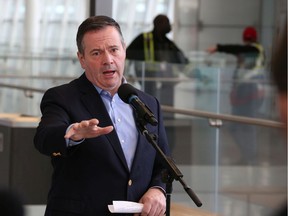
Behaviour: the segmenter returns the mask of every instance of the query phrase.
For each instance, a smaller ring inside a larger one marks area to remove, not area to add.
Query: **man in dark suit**
[[[49,193],[45,216],[72,216],[76,215],[95,216],[109,215],[108,206],[114,200],[125,200],[139,202],[144,204],[141,214],[150,216],[163,215],[166,209],[165,186],[161,179],[161,174],[165,169],[161,162],[161,158],[145,137],[138,132],[132,108],[120,99],[117,92],[120,85],[126,82],[124,75],[125,55],[126,46],[118,23],[110,17],[104,16],[95,16],[87,19],[79,26],[77,34],[78,58],[81,65],[85,72],[78,78],[67,84],[49,89],[44,95],[40,105],[42,116],[34,140],[35,147],[42,153],[51,157],[54,170],[51,188]],[[166,135],[163,124],[160,106],[156,98],[137,90],[138,97],[147,105],[158,120],[158,126],[147,125],[148,131],[156,135],[158,145],[165,154],[170,154],[168,147]]]

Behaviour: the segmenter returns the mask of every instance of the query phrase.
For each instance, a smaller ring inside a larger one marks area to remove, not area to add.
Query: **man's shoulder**
[[[153,103],[157,101],[157,98],[139,89],[137,89],[137,93],[139,98],[144,101],[147,102]]]
[[[54,86],[48,89],[46,92],[60,92],[64,93],[66,92],[70,94],[74,94],[72,93],[81,89],[81,85],[84,85],[85,87],[85,82],[88,82],[84,79],[87,77],[83,77],[83,75],[78,78],[76,78],[72,80],[69,82],[56,86]]]
[[[134,36],[134,38],[131,42],[127,49],[132,46],[138,43],[142,43],[141,44],[143,43],[143,39],[144,39],[143,33],[138,34],[135,38]]]

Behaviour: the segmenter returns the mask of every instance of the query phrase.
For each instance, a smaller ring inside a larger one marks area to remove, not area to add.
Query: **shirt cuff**
[[[83,138],[82,140],[76,141],[69,139],[65,139],[66,141],[66,145],[67,147],[71,147],[82,143],[85,139]],[[72,124],[66,129],[66,134],[69,130],[73,125],[74,124]]]
[[[154,186],[150,188],[155,188],[161,190],[159,191],[163,191],[162,192],[166,198],[166,194],[167,196],[165,189],[159,186]]]

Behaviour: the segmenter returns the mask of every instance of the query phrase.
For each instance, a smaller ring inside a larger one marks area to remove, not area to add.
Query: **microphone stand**
[[[177,167],[175,163],[171,157],[166,156],[159,146],[157,144],[156,139],[157,141],[157,136],[156,134],[152,134],[147,130],[146,125],[147,123],[145,119],[140,117],[136,111],[135,115],[136,119],[136,124],[139,130],[153,146],[157,152],[161,157],[164,164],[167,169],[167,171],[163,174],[162,179],[166,184],[166,216],[170,216],[171,195],[172,191],[172,184],[174,180],[175,180],[179,181],[182,185],[184,189],[191,199],[193,200],[197,207],[201,207],[202,203],[201,202],[197,196],[190,187],[186,184],[182,178],[183,178],[183,174],[181,172]]]

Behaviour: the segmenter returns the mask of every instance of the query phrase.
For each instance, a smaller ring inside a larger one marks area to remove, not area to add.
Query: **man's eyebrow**
[[[112,48],[119,47],[119,45],[115,45],[117,44],[113,45],[110,45],[109,48]]]
[[[94,53],[92,52],[98,51],[98,52],[102,50],[99,48],[95,48],[93,49],[88,53]]]

